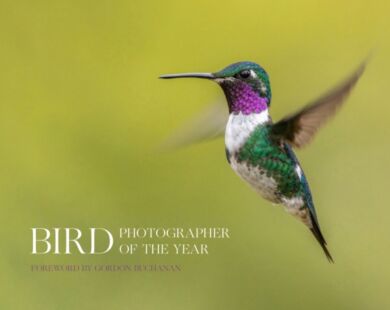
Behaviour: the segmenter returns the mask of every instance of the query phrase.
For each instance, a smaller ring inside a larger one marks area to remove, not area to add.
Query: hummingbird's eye
[[[239,75],[241,78],[245,79],[251,76],[251,74],[250,70],[244,70],[240,72]]]

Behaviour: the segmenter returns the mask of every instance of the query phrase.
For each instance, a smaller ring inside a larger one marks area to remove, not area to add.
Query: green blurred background
[[[390,110],[388,98],[390,4],[387,0],[377,1],[204,1],[20,1],[2,0],[0,4],[0,140],[1,266],[0,309],[303,309],[390,309],[390,236],[388,191],[390,167],[389,160]],[[215,84],[198,80],[163,81],[156,78],[163,73],[194,71],[215,71],[232,62],[250,60],[261,63],[270,74],[273,92],[272,113],[275,120],[306,103],[348,75],[372,49],[375,53],[366,72],[344,108],[308,148],[298,153],[311,185],[320,221],[336,264],[328,264],[321,250],[305,227],[276,207],[261,199],[232,172],[225,160],[223,140],[217,140],[169,153],[155,153],[156,146],[189,118],[223,94]],[[231,239],[210,243],[210,256],[129,257],[112,253],[100,256],[32,256],[30,227],[104,227],[114,230],[123,226],[225,226],[231,230]],[[30,264],[63,264],[176,263],[182,266],[182,273],[31,273]]]

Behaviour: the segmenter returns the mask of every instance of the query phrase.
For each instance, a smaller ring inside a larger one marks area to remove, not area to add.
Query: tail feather
[[[310,213],[311,216],[312,228],[310,228],[311,231],[322,248],[327,258],[330,263],[334,263],[334,261],[329,251],[326,246],[327,244],[322,234],[318,224],[311,214]]]

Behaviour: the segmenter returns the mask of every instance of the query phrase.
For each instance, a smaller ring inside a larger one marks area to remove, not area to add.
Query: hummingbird
[[[292,148],[301,148],[309,144],[320,127],[333,115],[343,103],[363,73],[366,65],[365,61],[347,78],[333,89],[306,105],[298,111],[287,116],[274,123],[269,112],[272,96],[270,81],[268,74],[261,66],[254,62],[244,61],[232,64],[215,73],[185,73],[160,75],[161,79],[186,78],[199,78],[216,82],[222,89],[226,98],[229,114],[224,133],[226,158],[232,169],[257,192],[264,198],[272,203],[284,206],[285,210],[308,227],[322,248],[329,262],[334,262],[320,227],[308,181]]]

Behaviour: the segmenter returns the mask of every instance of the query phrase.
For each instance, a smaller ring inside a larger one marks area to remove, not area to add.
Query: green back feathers
[[[248,162],[251,166],[255,166],[265,170],[266,175],[275,179],[278,185],[278,190],[281,195],[288,197],[292,197],[302,193],[303,190],[302,185],[296,173],[295,168],[296,164],[293,158],[290,157],[288,153],[285,152],[284,148],[270,138],[270,125],[264,125],[256,128],[250,136],[247,141],[239,151],[237,155],[238,162]]]

